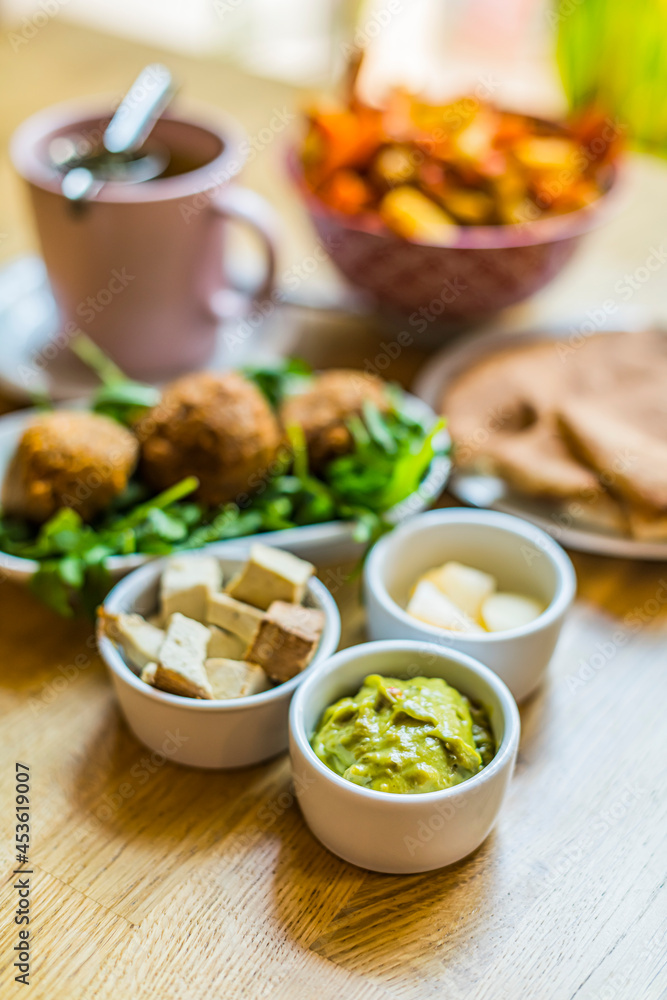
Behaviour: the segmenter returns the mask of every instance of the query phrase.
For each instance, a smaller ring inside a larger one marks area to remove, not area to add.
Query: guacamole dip
[[[389,793],[425,793],[448,788],[473,776],[491,761],[496,751],[487,714],[440,678],[416,677],[406,681],[375,674],[366,677],[362,687],[354,697],[344,697],[326,709],[311,742],[316,755],[335,773],[362,786]]]

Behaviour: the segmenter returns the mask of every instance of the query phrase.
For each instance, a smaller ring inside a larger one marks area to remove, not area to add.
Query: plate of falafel
[[[63,616],[83,608],[91,614],[115,579],[154,557],[262,533],[262,538],[315,562],[347,561],[361,556],[369,544],[403,518],[430,506],[442,492],[449,474],[449,439],[443,423],[426,403],[373,375],[345,368],[314,373],[300,360],[289,359],[273,365],[219,373],[207,371],[185,375],[160,389],[128,380],[111,365],[97,369],[103,383],[91,399],[50,410],[25,410],[0,418],[0,570],[6,578],[27,582],[35,593]]]

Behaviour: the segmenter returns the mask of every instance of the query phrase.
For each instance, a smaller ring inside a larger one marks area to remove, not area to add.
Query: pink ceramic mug
[[[212,354],[221,320],[239,318],[271,293],[274,274],[276,228],[271,207],[255,193],[229,182],[244,166],[243,133],[235,123],[218,115],[169,112],[156,124],[150,139],[168,148],[171,158],[166,176],[136,184],[106,183],[86,205],[74,205],[61,194],[61,176],[50,163],[49,147],[54,138],[79,134],[98,142],[109,119],[109,109],[85,112],[80,103],[48,108],[25,121],[12,137],[11,156],[18,173],[28,182],[42,252],[66,337],[81,328],[132,377],[158,379],[204,366]],[[264,277],[254,295],[242,295],[229,288],[223,269],[223,232],[229,219],[243,221],[259,234],[265,254]]]

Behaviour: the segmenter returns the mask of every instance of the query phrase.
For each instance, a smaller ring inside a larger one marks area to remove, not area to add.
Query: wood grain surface
[[[179,1000],[186,997],[271,1000],[419,1000],[432,997],[456,1000],[658,1000],[666,995],[667,910],[664,895],[667,757],[665,749],[667,566],[574,555],[580,591],[542,690],[521,709],[523,729],[517,771],[497,829],[474,855],[448,870],[408,877],[370,874],[338,860],[310,836],[292,796],[288,758],[234,773],[197,772],[152,755],[127,730],[96,652],[90,623],[62,621],[40,606],[22,587],[0,583],[0,783],[2,810],[0,825],[0,997],[45,1000]],[[12,128],[28,113],[52,101],[86,92],[122,89],[140,65],[161,55],[140,46],[76,29],[55,18],[16,53],[5,43],[0,69],[3,146]],[[289,89],[244,77],[213,61],[168,57],[192,94],[232,108],[250,131],[261,126],[269,108],[296,99]],[[14,982],[14,761],[29,763],[32,783],[32,959],[30,987]],[[302,324],[296,339],[315,363],[363,363],[377,347],[376,333],[332,322],[327,329]],[[655,237],[650,212],[639,221],[643,231],[617,243],[593,240],[585,268],[599,288],[642,261]],[[0,168],[0,253],[4,258],[32,246],[25,210],[5,159]],[[277,172],[253,163],[248,180],[286,208],[291,224],[285,254],[304,253],[313,238]],[[346,644],[363,639],[363,613],[353,583],[339,591]],[[417,349],[403,352],[389,370],[407,385],[424,355]],[[574,309],[584,300],[581,272],[576,268],[557,283]],[[538,316],[556,299],[552,291],[532,306]],[[654,284],[638,297],[651,305]]]

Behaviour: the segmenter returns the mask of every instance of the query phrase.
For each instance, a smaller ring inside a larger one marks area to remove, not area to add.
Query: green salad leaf
[[[112,418],[124,425],[131,427],[150,408],[158,404],[161,396],[159,389],[155,386],[130,380],[118,366],[85,334],[79,332],[72,339],[70,346],[73,352],[90,368],[96,373],[102,385],[93,394],[91,406],[92,411]]]
[[[288,358],[269,365],[247,366],[241,369],[242,374],[257,385],[273,408],[278,407],[286,396],[298,390],[301,385],[305,384],[312,373],[311,367],[303,360],[296,358]]]
[[[33,593],[60,614],[69,617],[74,613],[71,600],[72,593],[76,593],[85,603],[86,609],[92,613],[108,591],[111,580],[106,563],[109,556],[136,553],[165,554],[174,550],[175,543],[186,540],[195,516],[200,521],[202,511],[196,505],[179,503],[198,487],[198,479],[189,477],[156,496],[136,505],[130,511],[113,514],[109,512],[95,525],[87,525],[73,508],[61,508],[31,536],[26,524],[9,518],[0,518],[0,548],[9,554],[40,561],[40,566],[29,582]]]
[[[112,556],[140,553],[157,556],[253,534],[338,520],[354,522],[354,539],[369,544],[391,527],[390,509],[417,491],[436,456],[445,450],[437,441],[444,421],[428,426],[406,413],[398,390],[387,413],[367,401],[361,415],[347,422],[354,446],[349,453],[336,457],[317,473],[310,468],[304,432],[300,426],[287,427],[291,453],[277,473],[243,507],[231,502],[212,509],[192,500],[199,481],[190,476],[154,497],[136,477],[104,513],[87,525],[73,508],[62,508],[39,528],[19,519],[0,516],[0,549],[15,556],[37,560],[41,564],[31,581],[32,592],[61,615],[73,615],[76,603],[92,615],[111,584],[107,560]],[[117,379],[115,366],[99,371],[100,360],[93,345],[98,374],[107,379],[93,401],[96,409],[126,423],[153,401],[154,388]],[[309,373],[308,366],[293,358],[280,365],[245,370],[275,407]],[[83,353],[88,357],[91,349],[86,342]]]

